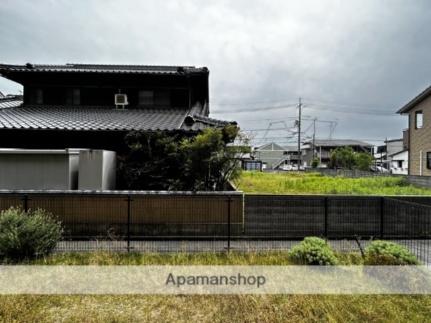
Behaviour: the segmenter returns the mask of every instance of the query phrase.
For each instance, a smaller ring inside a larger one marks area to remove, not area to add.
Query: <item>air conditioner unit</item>
[[[118,106],[123,106],[128,105],[127,94],[115,94],[115,105]]]

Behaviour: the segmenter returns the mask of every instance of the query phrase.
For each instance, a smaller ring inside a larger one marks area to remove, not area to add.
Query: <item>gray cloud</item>
[[[427,1],[270,1],[98,1],[40,1],[4,0],[0,6],[0,32],[1,46],[0,61],[8,63],[55,63],[78,62],[195,65],[209,67],[213,116],[238,120],[244,129],[267,128],[268,119],[281,120],[296,113],[294,108],[246,113],[216,113],[220,111],[242,109],[250,106],[269,105],[253,103],[264,101],[280,101],[291,103],[301,96],[307,105],[303,114],[327,120],[339,120],[335,137],[381,139],[387,137],[399,137],[407,120],[394,114],[397,109],[429,84],[431,66],[429,58],[431,29],[429,23],[431,4]],[[0,80],[0,89],[15,93],[20,87],[5,80]],[[318,136],[327,136],[327,125],[323,123],[318,125]],[[334,106],[310,105],[317,101],[331,102]],[[285,131],[274,132],[270,136],[286,136]],[[230,106],[222,103],[239,103]]]

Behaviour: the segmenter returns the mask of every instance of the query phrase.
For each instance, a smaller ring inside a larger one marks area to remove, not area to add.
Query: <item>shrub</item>
[[[415,265],[420,264],[416,257],[406,248],[396,243],[380,240],[374,240],[365,250],[365,259],[364,264],[369,265]]]
[[[62,234],[62,227],[59,221],[53,218],[53,215],[41,209],[26,212],[19,208],[12,207],[0,213],[0,257],[15,260],[27,258],[33,258],[48,254],[54,249]]]
[[[319,158],[313,158],[313,159],[311,163],[311,167],[313,168],[317,168],[319,166],[320,162]]]
[[[289,257],[291,261],[298,264],[313,265],[336,265],[338,262],[336,257],[333,251],[326,241],[320,238],[316,237],[307,237],[298,245],[292,248],[289,253]]]

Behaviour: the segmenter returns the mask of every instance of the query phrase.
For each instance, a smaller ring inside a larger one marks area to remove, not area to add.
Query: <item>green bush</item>
[[[299,244],[291,249],[289,253],[289,259],[293,262],[297,264],[306,265],[336,265],[338,262],[336,257],[333,251],[326,241],[320,238],[316,237],[307,237]]]
[[[392,242],[380,240],[374,240],[365,250],[365,259],[364,264],[369,265],[415,265],[420,264],[416,257],[406,248],[398,244]]]
[[[311,167],[313,168],[317,168],[318,167],[320,163],[320,159],[316,157],[314,158],[313,159],[311,163]]]
[[[26,212],[19,208],[12,207],[0,213],[0,258],[16,260],[27,258],[33,258],[48,254],[53,250],[60,239],[63,231],[60,222],[53,218],[53,215],[41,209]]]

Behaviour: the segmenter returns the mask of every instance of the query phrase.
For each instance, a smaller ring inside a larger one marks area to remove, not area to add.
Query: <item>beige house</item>
[[[409,154],[408,171],[409,175],[418,175],[431,176],[431,86],[413,99],[397,112],[401,114],[408,114],[409,118],[409,127],[407,131],[406,136],[408,143]]]

